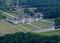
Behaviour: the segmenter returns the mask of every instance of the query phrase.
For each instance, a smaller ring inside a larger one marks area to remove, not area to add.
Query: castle
[[[20,15],[16,18],[12,18],[7,20],[7,21],[13,23],[11,24],[16,24],[27,23],[36,22],[40,20],[41,19],[43,19],[43,14],[39,12],[40,13],[36,13],[34,14],[36,15],[32,16],[26,14]]]

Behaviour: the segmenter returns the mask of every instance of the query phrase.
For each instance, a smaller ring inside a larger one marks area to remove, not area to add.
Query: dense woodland
[[[45,36],[34,33],[29,33],[31,32],[26,33],[20,32],[21,33],[11,34],[10,34],[0,37],[0,43],[59,43],[60,41],[60,36],[55,35],[53,36]]]
[[[39,1],[35,0],[18,0],[18,4],[19,6],[23,5],[21,6],[29,8],[27,7],[36,7],[38,9],[34,12],[42,12],[44,14],[44,18],[50,18],[48,19],[52,18],[56,18],[60,16],[60,0],[37,0]],[[0,0],[0,9],[2,10],[6,9],[4,10],[9,9],[10,6],[13,2],[14,7],[15,6],[17,5],[17,0]]]

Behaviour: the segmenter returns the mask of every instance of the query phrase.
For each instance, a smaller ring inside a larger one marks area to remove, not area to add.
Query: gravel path
[[[54,26],[51,27],[53,28],[47,28],[38,30],[34,30],[31,32],[37,32],[35,33],[44,32],[51,31],[55,30]]]

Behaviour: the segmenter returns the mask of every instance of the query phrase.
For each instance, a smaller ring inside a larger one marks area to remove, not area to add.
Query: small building
[[[43,15],[40,11],[38,14],[37,12],[37,17],[41,19],[43,19]]]
[[[34,7],[28,8],[30,11],[34,11],[38,8]]]

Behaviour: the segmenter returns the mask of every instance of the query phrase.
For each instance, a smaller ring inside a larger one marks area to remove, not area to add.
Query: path
[[[46,29],[42,30],[33,30],[32,32],[40,33],[41,32],[45,32],[55,30],[53,29]]]
[[[34,32],[34,30],[31,32],[39,33],[46,32],[53,31],[60,30],[60,29],[49,29],[51,30],[47,29],[45,30],[35,30]]]
[[[0,12],[1,12],[11,17],[16,18],[18,18],[10,14],[0,10]]]

